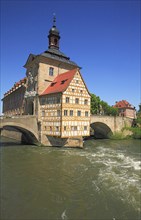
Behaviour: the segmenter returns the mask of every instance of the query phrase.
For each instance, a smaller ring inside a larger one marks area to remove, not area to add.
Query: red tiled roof
[[[125,100],[121,100],[123,101],[116,102],[116,105],[115,103],[114,107],[121,108],[134,108],[130,103]]]
[[[77,68],[72,70],[71,70],[61,74],[57,76],[54,80],[46,89],[41,95],[45,95],[53,93],[57,93],[65,91],[68,87],[70,83],[78,69]]]
[[[25,76],[24,78],[14,84],[12,88],[3,95],[6,96],[12,92],[15,88],[19,86],[23,83],[25,84],[27,79]]]

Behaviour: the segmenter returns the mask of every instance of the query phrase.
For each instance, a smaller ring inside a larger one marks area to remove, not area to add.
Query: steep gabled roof
[[[28,58],[24,66],[22,67],[27,67],[28,64],[34,60],[37,56],[38,55],[30,54],[28,57]]]
[[[55,93],[63,92],[67,89],[75,74],[78,70],[77,67],[76,69],[70,70],[64,73],[57,76],[54,80],[46,89],[41,95],[41,96],[44,95]]]
[[[7,96],[12,93],[12,92],[16,90],[23,85],[24,86],[25,86],[27,78],[25,76],[24,78],[17,82],[15,82],[15,83],[11,89],[4,94],[4,98],[2,100]]]
[[[115,103],[114,107],[121,108],[134,108],[134,106],[130,104],[130,103],[125,100],[120,101],[116,102],[116,105]]]

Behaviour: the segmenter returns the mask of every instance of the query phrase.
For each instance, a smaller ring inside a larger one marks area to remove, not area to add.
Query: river
[[[77,149],[50,147],[39,147],[31,145],[22,145],[6,138],[1,138],[0,157],[1,197],[1,220],[89,220],[135,220],[140,219],[141,215],[141,140],[125,140],[121,141],[107,140],[89,140],[84,142],[84,149]]]

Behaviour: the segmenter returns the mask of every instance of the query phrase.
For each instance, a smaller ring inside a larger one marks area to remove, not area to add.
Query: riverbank
[[[115,140],[113,139],[117,140],[130,139],[141,139],[141,128],[139,127],[126,127],[124,128],[120,131],[116,132],[113,134],[109,136],[109,138]]]

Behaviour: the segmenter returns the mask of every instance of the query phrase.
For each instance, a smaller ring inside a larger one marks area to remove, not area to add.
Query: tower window
[[[57,45],[57,39],[55,38],[54,40],[54,44]]]
[[[49,76],[53,76],[54,74],[54,69],[55,68],[51,67],[49,69]]]

